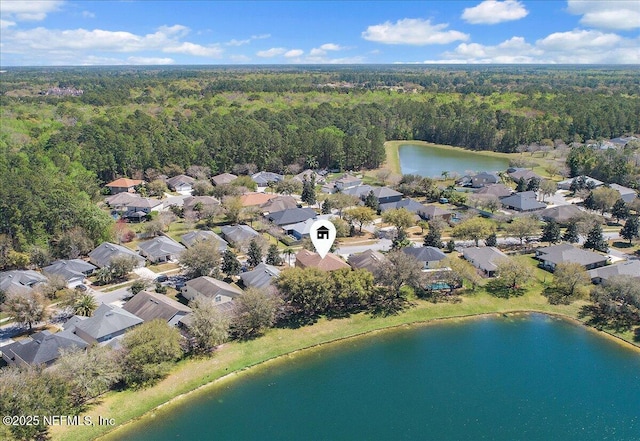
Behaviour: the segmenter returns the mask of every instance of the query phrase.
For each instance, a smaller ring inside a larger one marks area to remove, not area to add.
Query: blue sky
[[[536,1],[517,0],[453,1],[255,1],[44,1],[0,0],[0,66],[76,65],[233,64],[298,64],[463,63],[567,63],[640,64],[640,0]]]

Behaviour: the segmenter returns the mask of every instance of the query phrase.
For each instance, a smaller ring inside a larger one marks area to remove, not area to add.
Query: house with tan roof
[[[217,186],[229,184],[238,178],[237,177],[237,176],[233,174],[227,173],[222,173],[211,178],[212,183]]]
[[[266,202],[260,205],[260,208],[263,213],[271,213],[291,209],[298,208],[298,203],[294,197],[286,195],[279,195],[274,198],[270,199]]]
[[[164,295],[153,292],[142,290],[123,305],[124,310],[140,318],[145,322],[156,319],[160,319],[166,322],[171,326],[177,326],[181,319],[192,312],[191,308],[176,301]]]
[[[144,181],[140,180],[124,178],[119,178],[105,185],[105,187],[109,188],[111,194],[116,194],[126,192],[131,193],[135,193],[135,187],[139,185],[143,184]]]
[[[229,303],[243,293],[241,289],[237,287],[220,280],[215,279],[207,276],[203,276],[187,281],[182,290],[182,294],[184,298],[190,301],[199,296],[205,297],[213,300],[214,304],[220,304]]]
[[[365,269],[376,275],[380,272],[381,266],[386,259],[384,255],[377,251],[369,249],[361,253],[355,254],[350,255],[348,259],[348,264],[354,269]]]
[[[350,268],[350,266],[339,257],[337,255],[329,253],[322,259],[319,254],[303,249],[296,254],[296,259],[295,266],[299,268],[307,268],[314,267],[326,271],[333,271],[345,268]]]

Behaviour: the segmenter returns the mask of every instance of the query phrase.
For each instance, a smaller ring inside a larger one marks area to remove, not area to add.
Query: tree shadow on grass
[[[634,332],[634,336],[633,340],[636,342],[640,343],[640,327],[637,327]]]

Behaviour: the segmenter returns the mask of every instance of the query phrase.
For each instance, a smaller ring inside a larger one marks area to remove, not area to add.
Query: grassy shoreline
[[[51,435],[53,440],[83,440],[94,439],[112,432],[106,439],[117,439],[124,429],[133,428],[135,422],[155,418],[157,410],[181,404],[186,399],[196,396],[199,391],[207,392],[228,379],[237,378],[238,374],[266,362],[283,359],[299,352],[321,347],[327,344],[406,326],[420,326],[445,320],[459,320],[495,314],[508,314],[528,312],[544,313],[581,323],[577,318],[577,313],[583,302],[577,302],[571,305],[549,305],[541,295],[532,293],[508,300],[495,298],[485,293],[479,293],[464,298],[460,304],[444,303],[434,304],[420,300],[415,301],[414,307],[394,316],[373,318],[364,314],[358,314],[347,318],[334,320],[321,319],[315,325],[297,329],[273,329],[261,338],[246,342],[233,342],[225,345],[211,358],[186,360],[179,363],[168,377],[153,387],[137,391],[110,392],[86,412],[95,421],[101,416],[115,419],[117,426],[92,426],[88,427],[56,426],[51,428]],[[640,352],[640,347],[632,342],[632,335],[614,336],[594,330],[598,333]]]

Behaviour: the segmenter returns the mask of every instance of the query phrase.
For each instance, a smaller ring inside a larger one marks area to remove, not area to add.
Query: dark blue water
[[[569,441],[640,440],[640,355],[584,328],[542,315],[480,319],[461,323],[442,324],[378,334],[322,348],[259,368],[171,411],[158,411],[155,416],[118,435],[118,439],[143,440],[516,440]]]
[[[399,156],[401,171],[404,174],[416,174],[428,177],[440,177],[443,171],[448,171],[452,176],[454,171],[461,176],[471,172],[479,172],[483,171],[492,172],[506,170],[509,166],[509,160],[505,158],[499,158],[478,154],[471,151],[459,149],[454,150],[450,149],[445,149],[424,145],[416,145],[406,144],[399,147]]]

